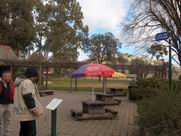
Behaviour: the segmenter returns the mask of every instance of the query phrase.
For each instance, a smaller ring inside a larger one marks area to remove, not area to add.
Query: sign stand
[[[57,107],[61,104],[63,100],[54,98],[46,107],[47,109],[51,110],[51,136],[56,136],[57,134],[56,130],[57,128]]]
[[[172,91],[172,58],[171,55],[172,57],[172,53],[171,50],[172,52],[171,45],[171,40],[169,40],[169,91]]]
[[[51,111],[51,136],[56,136],[57,120],[56,122],[57,118],[57,107],[56,109]]]

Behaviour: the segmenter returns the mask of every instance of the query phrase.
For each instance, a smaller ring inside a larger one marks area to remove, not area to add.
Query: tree
[[[92,35],[90,39],[88,44],[84,45],[84,52],[89,53],[90,53],[89,58],[90,56],[90,59],[97,62],[98,63],[103,63],[105,61],[112,61],[114,60],[116,55],[117,55],[118,51],[121,47],[121,45],[118,39],[116,39],[114,35],[111,33],[106,33],[104,34],[96,34]]]
[[[37,3],[36,14],[37,15],[35,19],[36,21],[36,38],[34,43],[36,46],[37,50],[39,53],[43,53],[43,56],[48,59],[59,59],[63,61],[66,59],[72,59],[77,58],[78,53],[76,48],[80,47],[88,35],[88,27],[83,25],[82,18],[83,20],[83,13],[81,12],[81,8],[79,4],[76,0],[66,1],[68,0],[48,0],[46,4],[44,4],[41,2]],[[50,58],[50,53],[52,54]]]
[[[134,65],[142,66],[147,64],[147,62],[139,58],[134,58],[136,59],[131,60],[131,64]]]
[[[155,43],[154,45],[153,43],[148,51],[148,53],[152,55],[152,59],[155,55],[156,57],[156,59],[159,60],[161,56],[163,59],[163,55],[167,55],[168,53],[167,48],[166,50],[166,45],[160,44]]]
[[[134,35],[137,34],[139,39],[137,39],[137,41],[144,40],[139,38],[143,35],[147,35],[146,41],[151,38],[151,41],[153,41],[153,37],[156,32],[161,31],[166,31],[171,33],[171,44],[173,51],[177,54],[180,65],[181,66],[181,16],[181,1],[179,0],[134,0],[135,10],[133,15],[132,13],[133,18],[124,28],[124,35],[126,30],[129,34],[136,36]]]
[[[125,63],[129,62],[129,61],[125,56],[124,58],[124,54],[118,54],[117,58],[117,62],[120,63],[124,64]]]
[[[28,52],[32,41],[34,32],[33,25],[33,18],[32,13],[34,2],[35,1],[25,0],[1,0],[0,3],[0,42],[3,44],[8,44],[14,49],[18,56],[20,52]]]
[[[40,54],[35,52],[33,53],[29,56],[28,60],[32,62],[40,62],[45,61],[45,58]]]

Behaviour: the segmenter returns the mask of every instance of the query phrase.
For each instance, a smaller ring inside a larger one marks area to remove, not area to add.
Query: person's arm
[[[39,116],[39,114],[36,107],[35,101],[33,97],[33,92],[34,94],[35,89],[33,85],[34,84],[30,82],[32,81],[26,81],[22,83],[22,94],[25,104],[30,111],[36,116]]]
[[[23,94],[23,98],[26,105],[29,110],[30,108],[30,110],[36,107],[34,98],[32,97],[32,93],[26,93],[28,94]]]

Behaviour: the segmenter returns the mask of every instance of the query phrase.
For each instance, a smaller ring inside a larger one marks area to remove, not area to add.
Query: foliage
[[[152,56],[152,59],[155,55],[156,56],[157,60],[159,60],[161,56],[162,57],[164,56],[162,55],[167,55],[168,53],[166,46],[167,45],[159,44],[155,43],[154,45],[153,43],[148,51],[148,54],[149,52]]]
[[[148,79],[141,79],[136,82],[136,84],[132,85],[134,87],[130,89],[130,100],[137,100],[151,98],[153,96],[157,95],[159,92],[159,90],[168,90],[168,85],[167,81],[162,80],[155,78],[152,78]]]
[[[139,58],[134,58],[136,59],[132,59],[131,62],[132,65],[145,65],[147,63],[145,61]]]
[[[147,79],[141,79],[137,81],[137,84],[139,88],[148,88],[159,89],[164,90],[168,89],[168,85],[167,81],[158,79],[156,78],[149,78]]]
[[[38,61],[42,62],[40,61],[45,61],[45,59],[42,55],[35,52],[33,53],[31,53],[33,54],[29,56],[28,60],[34,62],[40,62]]]
[[[26,55],[30,55],[30,51],[36,51],[46,59],[57,59],[63,61],[72,58],[72,61],[76,61],[78,53],[77,50],[86,40],[88,36],[88,26],[83,25],[83,14],[80,7],[79,3],[75,0],[68,1],[66,0],[0,0],[0,40],[1,44],[7,44],[11,45],[16,52],[19,57],[19,52]]]
[[[138,81],[137,80],[136,86],[137,84],[137,88],[134,89],[134,95],[138,97],[140,95],[143,99],[140,101],[138,101],[138,114],[139,112],[138,121],[138,125],[142,128],[146,128],[146,131],[148,131],[154,135],[159,136],[179,136],[181,131],[180,126],[181,128],[181,120],[180,116],[181,112],[181,91],[180,93],[181,87],[181,82],[179,81],[173,81],[173,85],[172,90],[170,93],[168,90],[168,85],[167,81],[164,81],[156,79],[143,79]]]
[[[179,0],[133,0],[134,6],[135,7],[132,16],[134,18],[130,20],[128,24],[125,25],[123,32],[125,36],[125,30],[129,36],[135,35],[139,35],[134,38],[135,42],[144,41],[147,43],[153,43],[153,37],[155,33],[162,31],[170,32],[171,34],[171,45],[173,50],[174,50],[178,57],[181,67],[181,51],[179,46],[180,42],[181,32],[181,15],[180,17],[181,11],[181,1]]]
[[[181,116],[180,118],[181,110],[181,103],[180,98],[181,100],[181,95],[180,90],[175,90],[175,92],[170,92],[163,90],[159,90],[158,92],[157,90],[157,95],[150,97],[152,98],[141,100],[143,101],[138,102],[138,110],[139,114],[138,123],[140,126],[145,128],[152,133],[157,136],[179,136],[181,131]]]
[[[83,48],[85,53],[90,53],[90,55],[89,56],[92,61],[96,61],[97,63],[101,63],[105,61],[111,61],[116,58],[114,57],[117,55],[119,48],[120,50],[121,45],[118,39],[116,39],[114,35],[111,33],[107,33],[103,34],[96,34],[92,35],[90,39],[88,44],[85,44]]]
[[[81,8],[79,4],[76,0],[66,1],[68,0],[57,0],[53,1],[49,0],[44,4],[41,2],[37,3],[36,8],[36,16],[35,20],[36,35],[34,43],[38,49],[38,52],[42,53],[43,51],[43,55],[46,59],[52,52],[52,56],[48,59],[57,59],[63,61],[70,59],[76,60],[78,54],[77,49],[79,47],[83,44],[88,35],[88,27],[83,25],[82,18],[83,20],[83,13],[81,12]]]
[[[120,63],[125,64],[123,63],[128,63],[129,62],[127,58],[123,56],[125,55],[124,54],[120,54],[120,52],[117,57],[117,62]]]
[[[33,24],[33,18],[32,13],[34,2],[35,1],[25,0],[1,0],[0,3],[0,42],[3,44],[8,44],[12,46],[12,47],[16,52],[19,57],[19,51],[24,52],[28,52],[31,47],[31,42],[33,38],[34,31]]]

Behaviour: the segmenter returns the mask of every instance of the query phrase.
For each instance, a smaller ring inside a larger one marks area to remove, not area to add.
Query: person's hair
[[[29,78],[33,77],[37,77],[38,75],[38,70],[37,72],[36,68],[30,67],[28,68],[27,68],[25,72],[25,76]]]
[[[2,76],[9,74],[11,75],[11,72],[9,71],[4,71],[3,73],[2,71]]]

